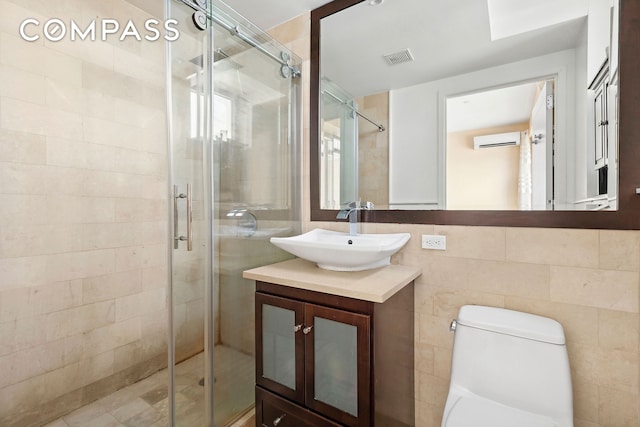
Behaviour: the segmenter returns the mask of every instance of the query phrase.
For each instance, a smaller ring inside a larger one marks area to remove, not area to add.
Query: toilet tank
[[[515,408],[556,418],[572,418],[572,397],[571,378],[563,328],[557,321],[536,315],[498,308],[478,306],[462,306],[457,319],[452,357],[451,387],[462,393],[469,392]]]

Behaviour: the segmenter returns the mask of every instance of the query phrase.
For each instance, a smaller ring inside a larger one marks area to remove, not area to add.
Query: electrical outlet
[[[442,250],[446,250],[446,236],[440,235],[422,235],[422,249]]]

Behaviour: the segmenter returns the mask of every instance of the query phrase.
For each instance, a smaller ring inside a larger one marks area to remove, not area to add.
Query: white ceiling
[[[585,42],[588,0],[451,0],[387,0],[377,6],[372,6],[366,1],[322,20],[321,36],[321,74],[329,78],[357,98],[362,96],[411,86],[576,47]],[[535,89],[535,85],[525,85],[452,99],[447,112],[449,131],[470,130],[508,124],[526,122],[530,115]],[[390,66],[383,60],[383,56],[407,48],[411,51],[415,61]]]
[[[268,29],[330,2],[332,0],[223,0],[229,6],[262,29]]]
[[[584,35],[588,0],[501,0],[386,0],[378,6],[370,6],[368,0],[324,19],[322,23],[322,75],[328,77],[356,97],[406,87],[425,82],[575,47]],[[529,107],[532,88],[520,87],[478,94],[452,100],[450,116],[465,118],[463,122],[451,122],[450,128],[459,130],[490,126],[501,109],[501,124],[519,122]],[[231,8],[262,29],[267,29],[328,3],[332,0],[224,0]],[[387,65],[381,56],[399,51],[408,47],[415,58],[413,62],[392,66]],[[132,4],[162,17],[164,2],[156,0],[127,0]],[[517,106],[506,108],[502,106],[512,105],[506,98],[522,100]]]
[[[489,0],[386,0],[381,5],[373,7],[366,1],[324,19],[322,25],[322,73],[357,97],[403,87],[530,57],[574,47],[587,19],[575,17],[584,16],[588,0]],[[328,3],[332,0],[224,0],[229,6],[262,29],[267,29]],[[399,51],[409,47],[416,61],[391,67],[382,60],[383,55]],[[164,2],[157,0],[127,0],[132,4],[158,16],[163,16]],[[506,37],[519,29],[524,33]],[[496,37],[503,37],[492,42],[492,31]]]
[[[459,132],[528,122],[533,108],[537,91],[537,82],[524,84],[447,99],[447,132]]]
[[[533,1],[511,0],[487,0],[490,22],[492,40],[508,37],[535,30],[587,16],[589,9],[589,0],[539,0]]]
[[[332,0],[224,0],[225,3],[254,24],[263,29],[268,29],[318,7],[330,2]],[[130,3],[156,16],[160,17],[164,15],[164,1],[158,0],[126,0]],[[175,3],[179,3],[177,0],[171,0]]]
[[[579,18],[493,41],[491,39],[490,18],[487,0],[387,0],[378,6],[370,6],[368,2],[364,2],[322,20],[321,49],[321,73],[357,97],[413,85],[550,53],[575,47],[579,43],[587,18]],[[387,65],[381,56],[409,48],[414,56],[415,61],[392,66]],[[524,4],[535,3],[530,0],[507,0],[513,3]]]

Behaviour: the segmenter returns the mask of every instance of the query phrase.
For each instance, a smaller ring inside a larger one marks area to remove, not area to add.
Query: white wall
[[[588,59],[587,67],[588,85],[592,82],[608,56],[608,51],[610,43],[610,36],[611,24],[610,20],[611,8],[611,0],[589,0],[588,28]]]
[[[444,178],[445,174],[446,111],[445,106],[447,97],[510,85],[514,83],[537,80],[555,76],[557,82],[555,103],[556,107],[556,160],[562,167],[574,161],[574,155],[567,156],[567,149],[573,147],[576,136],[576,87],[575,83],[576,69],[576,52],[572,49],[521,61],[392,91],[390,95],[390,204],[396,206],[421,204],[430,205],[434,208],[446,207]],[[573,190],[567,188],[566,174],[558,174],[556,194],[564,198],[573,196]],[[582,67],[582,61],[577,65]]]
[[[587,92],[587,54],[586,27],[585,29],[584,43],[575,48],[576,56],[576,69],[586,71],[576,73],[576,79],[575,84],[576,90],[575,95],[576,99],[575,104],[575,138],[573,150],[573,161],[566,166],[573,169],[571,174],[568,168],[568,178],[567,187],[574,190],[568,194],[568,200],[573,202],[587,198],[588,193],[587,188],[588,173],[584,173],[588,163],[587,156],[587,111],[588,107]],[[593,176],[597,181],[597,176]]]
[[[431,208],[436,209],[441,198],[439,194],[440,176],[444,176],[444,168],[440,169],[439,158],[444,158],[444,154],[439,153],[438,136],[438,113],[437,84],[426,84],[390,91],[389,136],[389,205],[402,204],[436,204]]]

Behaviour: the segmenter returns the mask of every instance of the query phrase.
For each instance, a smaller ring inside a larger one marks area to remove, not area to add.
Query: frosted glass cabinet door
[[[370,412],[369,400],[370,382],[370,316],[357,314],[311,304],[305,304],[305,325],[314,325],[306,337],[306,368],[307,406],[350,426],[370,426],[369,416]]]
[[[299,402],[304,403],[303,371],[304,355],[304,341],[302,329],[304,304],[300,302],[278,297],[256,293],[256,347],[263,350],[257,356],[257,362],[256,383]]]

